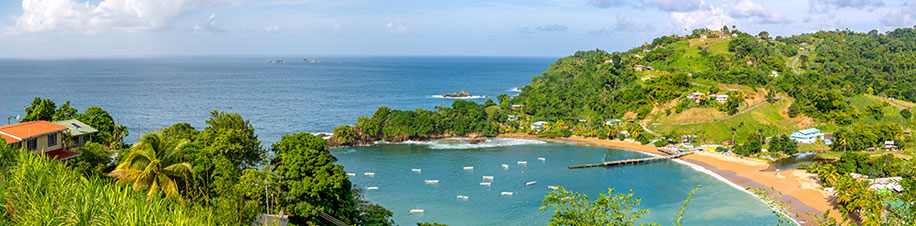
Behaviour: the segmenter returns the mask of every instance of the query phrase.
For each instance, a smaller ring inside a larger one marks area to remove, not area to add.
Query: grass
[[[686,125],[659,125],[651,126],[651,129],[662,134],[673,135],[669,137],[680,137],[680,135],[697,135],[700,140],[706,143],[718,143],[732,139],[732,135],[729,131],[729,128],[736,128],[735,138],[740,143],[744,142],[749,134],[756,132],[758,128],[763,130],[764,136],[772,136],[776,135],[789,134],[793,131],[798,130],[799,124],[797,121],[787,119],[787,117],[782,114],[792,101],[789,97],[774,103],[766,103],[757,108],[727,120]]]
[[[889,103],[887,99],[871,95],[859,95],[848,99],[850,103],[856,110],[856,111],[861,113],[861,117],[857,122],[869,124],[880,123],[895,123],[901,125],[905,128],[909,128],[910,124],[908,120],[906,120],[899,114],[900,110]],[[881,103],[883,112],[884,112],[883,117],[876,119],[866,111],[866,107]],[[898,101],[897,104],[906,105],[911,105],[913,104],[902,101]]]
[[[4,181],[0,185],[0,209],[4,209],[4,214],[0,214],[0,225],[217,225],[216,216],[208,209],[191,204],[179,199],[162,199],[158,198],[148,199],[144,193],[134,191],[128,186],[115,185],[97,178],[91,179],[84,178],[81,174],[72,170],[62,163],[45,157],[20,150],[12,150],[1,147],[2,151],[0,161],[0,177]]]

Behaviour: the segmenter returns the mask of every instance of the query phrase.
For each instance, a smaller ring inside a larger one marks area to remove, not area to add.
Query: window
[[[51,147],[57,145],[57,133],[52,133],[47,136],[48,142],[48,147]]]
[[[37,148],[37,139],[32,139],[27,141],[27,149],[30,150],[36,150]]]

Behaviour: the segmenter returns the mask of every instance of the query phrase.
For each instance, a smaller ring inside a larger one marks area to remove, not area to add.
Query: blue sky
[[[494,56],[566,56],[578,50],[599,49],[618,51],[633,47],[661,35],[686,33],[684,29],[717,28],[728,25],[753,34],[764,30],[773,35],[790,35],[821,30],[848,29],[865,32],[875,29],[884,32],[895,28],[916,26],[916,0],[708,0],[536,0],[516,1],[348,0],[25,0],[21,1],[0,1],[0,57],[27,58],[56,57],[101,57],[179,55],[469,55]]]

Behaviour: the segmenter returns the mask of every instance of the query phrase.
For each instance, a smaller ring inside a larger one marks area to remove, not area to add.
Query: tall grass
[[[20,150],[14,150],[0,147],[3,151],[0,161],[0,212],[0,225],[195,225],[223,225],[220,218],[214,215],[210,209],[175,198],[151,198],[126,186],[116,185],[97,178],[88,179],[59,162]]]

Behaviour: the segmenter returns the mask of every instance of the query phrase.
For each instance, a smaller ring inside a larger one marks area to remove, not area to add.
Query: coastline
[[[769,163],[761,160],[744,158],[707,152],[698,152],[674,161],[686,165],[694,169],[725,181],[732,186],[749,193],[745,188],[773,188],[783,195],[776,200],[791,203],[790,216],[801,225],[816,225],[815,218],[806,213],[813,213],[819,216],[826,210],[831,210],[830,216],[839,219],[843,219],[839,211],[832,202],[830,196],[820,188],[815,175],[799,169],[795,169],[778,172],[774,171],[764,171],[769,167]],[[631,142],[573,136],[566,138],[546,138],[523,134],[499,134],[499,138],[517,138],[543,140],[565,142],[627,150],[654,156],[667,154],[659,152],[655,146]]]

